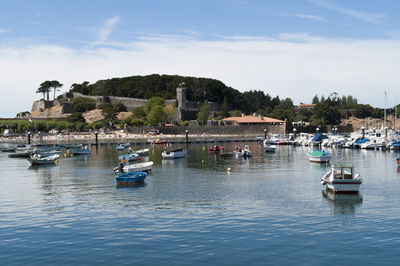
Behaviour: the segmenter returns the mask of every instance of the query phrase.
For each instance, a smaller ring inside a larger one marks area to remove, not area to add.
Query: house
[[[224,124],[229,126],[250,125],[285,125],[285,121],[268,117],[260,116],[243,116],[239,117],[229,117],[222,120]]]

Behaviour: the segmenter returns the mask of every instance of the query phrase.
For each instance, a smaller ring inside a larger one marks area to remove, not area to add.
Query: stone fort
[[[91,99],[95,102],[91,105],[91,109],[99,109],[101,103],[123,103],[127,109],[127,111],[131,111],[140,106],[144,107],[147,103],[147,99],[142,99],[125,97],[107,96],[90,96],[75,92],[65,92],[62,97],[67,101],[60,102],[56,100],[50,101],[41,100],[33,102],[32,113],[48,109],[54,106],[61,105],[63,114],[70,114],[73,110],[73,104],[70,99],[81,97]],[[186,97],[186,87],[182,86],[176,87],[176,99],[168,99],[165,101],[166,105],[176,106],[174,118],[175,121],[183,121],[196,120],[200,108],[203,103],[188,101]],[[216,114],[220,109],[219,103],[209,102],[211,114]]]

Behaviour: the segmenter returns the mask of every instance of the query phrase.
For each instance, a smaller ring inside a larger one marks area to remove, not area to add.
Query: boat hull
[[[116,177],[117,186],[120,187],[135,186],[135,185],[143,183],[147,175],[147,173],[143,172],[135,172],[133,173],[126,173]]]
[[[312,162],[322,163],[326,163],[330,162],[331,158],[331,156],[330,155],[326,156],[310,156],[309,154],[308,158],[309,156],[309,161]]]
[[[353,180],[346,182],[346,180],[342,180],[337,182],[336,181],[332,182],[325,182],[325,187],[326,185],[327,190],[331,191],[335,193],[358,193],[360,189],[360,186],[362,182],[358,180]]]
[[[162,158],[165,159],[172,159],[181,158],[185,156],[186,155],[186,151],[181,151],[183,152],[169,152],[171,153],[163,152],[162,154]]]
[[[32,164],[30,165],[51,165],[56,163],[59,157],[58,155],[54,155],[54,156],[38,158],[33,158],[31,157],[26,159]]]

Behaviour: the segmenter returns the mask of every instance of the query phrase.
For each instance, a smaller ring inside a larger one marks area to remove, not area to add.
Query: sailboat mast
[[[384,121],[383,126],[386,133],[386,96],[387,94],[385,90],[384,92],[385,96],[384,109]],[[386,138],[386,135],[385,136]]]

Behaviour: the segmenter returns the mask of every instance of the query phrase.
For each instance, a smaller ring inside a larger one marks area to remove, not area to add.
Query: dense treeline
[[[128,97],[149,99],[153,97],[160,97],[166,99],[176,99],[176,87],[183,81],[187,89],[186,96],[189,101],[202,102],[206,100],[223,104],[225,99],[227,99],[227,103],[230,110],[240,110],[245,113],[252,113],[268,107],[272,110],[280,102],[279,97],[272,98],[270,95],[266,94],[262,91],[247,91],[242,93],[237,90],[227,86],[222,82],[218,80],[207,78],[203,78],[187,77],[175,75],[160,75],[155,74],[146,76],[135,76],[96,81],[93,85],[86,81],[81,84],[74,83],[71,87],[71,92],[78,92],[87,95]]]

